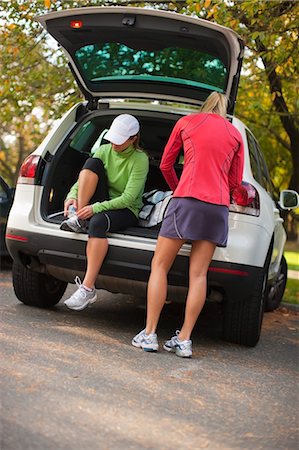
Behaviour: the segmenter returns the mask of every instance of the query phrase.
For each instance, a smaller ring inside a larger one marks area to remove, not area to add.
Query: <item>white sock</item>
[[[83,284],[84,289],[88,291],[89,292],[93,291],[95,289],[93,288],[89,288],[84,285]]]

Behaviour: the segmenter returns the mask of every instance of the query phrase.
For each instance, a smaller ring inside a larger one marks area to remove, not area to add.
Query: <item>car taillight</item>
[[[20,169],[18,180],[19,185],[20,184],[35,184],[37,171],[38,164],[40,160],[40,156],[36,155],[29,155],[25,160],[22,165]]]
[[[259,196],[258,192],[254,186],[247,182],[242,182],[242,184],[232,192],[232,199],[229,210],[233,212],[237,212],[243,214],[258,216],[260,211],[260,207]]]

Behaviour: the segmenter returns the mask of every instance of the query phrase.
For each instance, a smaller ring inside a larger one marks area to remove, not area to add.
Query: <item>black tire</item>
[[[265,311],[269,312],[273,311],[279,307],[283,297],[287,281],[287,273],[288,269],[286,260],[284,256],[282,257],[278,273],[275,279],[275,282],[268,286],[267,288],[265,302]]]
[[[258,342],[260,337],[265,305],[265,296],[266,292],[269,266],[272,250],[272,246],[271,244],[264,267],[260,272],[257,278],[250,298],[244,301],[240,302],[225,301],[223,313],[223,334],[224,340],[234,343],[244,345],[250,347],[254,347]]]
[[[24,304],[44,308],[48,308],[57,304],[62,297],[67,287],[67,283],[59,280],[49,275],[35,272],[21,265],[14,262],[12,269],[13,285],[16,297]]]

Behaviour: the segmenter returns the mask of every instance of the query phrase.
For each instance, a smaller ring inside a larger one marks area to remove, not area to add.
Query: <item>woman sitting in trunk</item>
[[[83,282],[76,275],[75,282],[78,288],[73,295],[63,303],[70,309],[80,311],[96,301],[97,297],[95,286],[96,279],[108,250],[107,232],[112,232],[136,225],[138,221],[138,214],[142,204],[142,196],[149,166],[148,158],[146,154],[138,148],[140,124],[135,117],[128,114],[122,114],[115,118],[104,138],[111,144],[103,145],[95,152],[94,157],[88,159],[81,170],[78,180],[68,193],[64,206],[64,216],[68,215],[69,209],[72,205],[76,213],[62,222],[60,229],[79,233],[88,230],[88,240],[86,249],[87,261],[87,269]]]

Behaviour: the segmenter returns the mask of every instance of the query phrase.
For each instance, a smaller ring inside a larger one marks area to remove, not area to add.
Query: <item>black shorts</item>
[[[138,220],[134,213],[129,208],[123,208],[125,209],[110,210],[94,214],[88,222],[88,237],[105,238],[107,232],[113,232],[121,230],[137,224]],[[108,200],[109,200],[109,194],[105,169],[102,161],[98,158],[88,158],[82,169],[87,169],[97,174],[99,181],[95,192],[89,203],[91,204]]]
[[[137,225],[138,219],[132,211],[127,208],[124,209],[110,210],[99,213],[94,214],[89,221],[88,228],[88,233],[89,237],[105,238],[107,232],[113,232],[125,229],[129,227]]]

